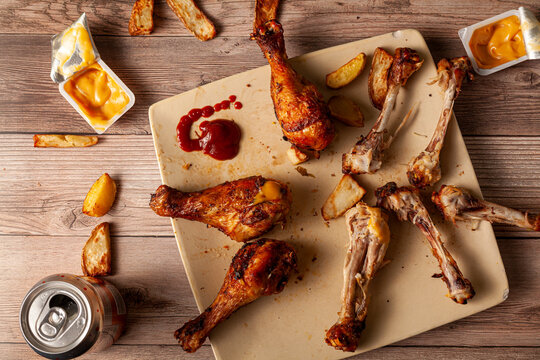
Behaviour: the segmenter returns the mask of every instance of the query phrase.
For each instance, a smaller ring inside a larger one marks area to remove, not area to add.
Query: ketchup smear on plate
[[[192,124],[197,121],[202,117],[207,118],[211,116],[216,112],[230,108],[232,102],[235,109],[242,109],[242,104],[236,101],[236,96],[230,95],[229,100],[225,100],[213,106],[206,106],[200,109],[196,108],[190,110],[187,115],[182,116],[177,127],[177,138],[180,148],[186,152],[201,151],[206,154],[217,160],[226,160],[234,158],[239,153],[239,144],[241,136],[241,132],[239,127],[233,120],[220,119],[209,121],[203,121],[199,126],[201,133],[197,139],[191,139],[190,132]]]

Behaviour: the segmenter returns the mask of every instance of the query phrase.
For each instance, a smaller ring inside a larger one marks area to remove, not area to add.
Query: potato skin
[[[93,230],[83,249],[81,260],[81,265],[84,276],[106,276],[111,274],[111,252],[109,226],[109,223],[105,222],[97,225]]]
[[[106,214],[112,206],[114,202],[116,194],[116,184],[112,178],[110,177],[108,173],[104,173],[91,187],[84,201],[82,212],[87,215],[95,217],[100,217]]]
[[[366,55],[363,53],[359,53],[358,55],[342,66],[333,72],[326,75],[326,83],[327,87],[334,89],[342,88],[351,82],[358,77],[363,70],[365,66],[366,60]]]
[[[373,104],[378,110],[382,109],[388,90],[388,80],[389,72],[394,60],[393,56],[382,48],[377,48],[374,53],[368,80],[368,90],[370,98]]]

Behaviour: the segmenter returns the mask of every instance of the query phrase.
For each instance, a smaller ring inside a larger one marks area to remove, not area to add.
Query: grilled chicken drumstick
[[[284,222],[291,205],[292,199],[289,188],[284,184],[275,180],[263,178],[259,175],[221,184],[199,192],[185,193],[162,184],[151,197],[150,206],[157,215],[199,221],[217,228],[234,240],[239,242],[251,240],[267,232],[278,222]]]
[[[251,36],[259,45],[270,65],[271,73],[271,96],[274,104],[275,114],[280,123],[284,136],[294,145],[301,149],[319,151],[325,149],[334,138],[334,127],[328,116],[328,108],[316,86],[300,75],[289,64],[285,48],[282,26],[275,20],[270,20],[256,30]]]
[[[267,239],[261,239],[246,244],[235,254],[222,286],[214,301],[201,315],[185,324],[175,332],[175,337],[186,352],[193,352],[200,348],[209,334],[216,325],[225,320],[239,308],[263,296],[280,293],[287,283],[290,273],[296,268],[297,258],[295,251],[291,246],[282,241]]]
[[[325,340],[327,344],[343,351],[356,351],[360,335],[365,326],[365,320],[367,315],[368,295],[368,287],[375,274],[382,264],[390,239],[390,232],[385,217],[379,208],[370,207],[361,202],[346,212],[346,219],[350,240],[349,248],[346,255],[344,270],[344,283],[341,295],[342,303],[338,321],[327,331]]]
[[[389,147],[397,132],[385,139],[385,135],[389,132],[386,128],[391,113],[394,107],[400,88],[405,85],[410,76],[420,68],[423,62],[414,50],[407,48],[396,48],[393,63],[389,73],[388,82],[389,86],[387,94],[380,114],[377,120],[366,137],[362,136],[349,153],[343,154],[342,159],[342,169],[343,173],[354,174],[373,173],[380,169],[382,163],[384,151]]]
[[[411,187],[402,187],[398,188],[394,182],[390,182],[376,190],[377,201],[377,205],[395,212],[398,218],[402,221],[408,220],[419,228],[428,240],[432,248],[433,255],[437,258],[442,274],[442,278],[448,288],[449,292],[448,296],[457,303],[466,304],[468,299],[472,298],[475,294],[474,290],[469,280],[464,277],[455,261],[443,244],[440,233],[434,225],[429,215],[427,210],[422,203],[417,190]]]
[[[454,58],[450,60],[442,59],[437,63],[438,83],[445,92],[443,108],[435,131],[430,142],[424,151],[409,162],[407,174],[410,184],[419,188],[424,188],[434,184],[440,180],[441,176],[441,171],[439,157],[442,149],[445,136],[452,113],[453,104],[460,92],[462,83],[465,78],[472,80],[473,76],[471,64],[469,58],[465,56],[464,57]]]
[[[439,191],[433,193],[432,200],[443,214],[446,219],[455,222],[457,220],[485,220],[491,223],[500,223],[512,225],[523,228],[536,231],[540,231],[540,215],[536,215],[536,219],[531,219],[528,213],[509,208],[496,204],[474,198],[471,194],[464,189],[450,185],[443,185]]]

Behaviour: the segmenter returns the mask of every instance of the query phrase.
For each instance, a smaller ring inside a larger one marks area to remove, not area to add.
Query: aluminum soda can
[[[126,320],[126,306],[120,293],[113,285],[102,279],[65,274],[55,274],[41,280],[32,287],[25,297],[21,305],[19,318],[21,331],[26,341],[35,352],[47,358],[54,359],[70,359],[88,352],[100,351],[114,343],[119,337],[124,329]]]

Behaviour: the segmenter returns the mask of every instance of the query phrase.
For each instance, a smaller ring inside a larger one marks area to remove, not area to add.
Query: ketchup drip
[[[187,115],[182,116],[177,127],[177,138],[181,149],[187,152],[200,151],[218,160],[226,160],[234,158],[238,154],[241,135],[241,131],[238,125],[231,120],[220,119],[202,122],[199,126],[201,133],[197,139],[191,139],[190,134],[191,126],[202,117],[208,118],[216,112],[230,108],[231,101],[235,109],[239,109],[243,106],[239,102],[235,102],[237,96],[231,95],[228,100],[225,100],[213,106],[206,106],[201,109],[195,108],[189,111]],[[240,104],[239,108],[237,104]]]

